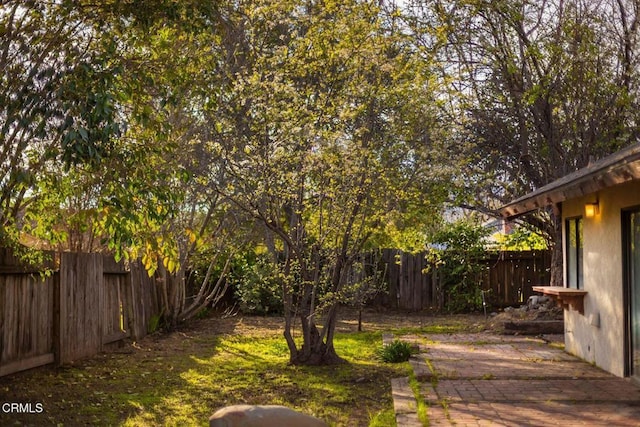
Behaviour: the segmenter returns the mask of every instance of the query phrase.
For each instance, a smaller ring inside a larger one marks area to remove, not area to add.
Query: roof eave
[[[538,209],[563,202],[567,200],[592,194],[607,188],[627,182],[636,180],[640,180],[640,153],[639,144],[622,151],[627,154],[618,158],[612,156],[569,175],[501,207],[499,211],[502,216],[508,219],[512,219]]]

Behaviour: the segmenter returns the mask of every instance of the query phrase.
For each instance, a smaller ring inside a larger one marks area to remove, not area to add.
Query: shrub
[[[475,311],[483,309],[479,277],[484,268],[483,264],[478,262],[485,254],[484,244],[489,232],[487,228],[468,220],[462,220],[448,224],[432,237],[431,246],[428,252],[427,259],[436,267],[441,281],[440,285],[444,295],[444,308],[449,312],[455,313]]]
[[[378,349],[377,353],[377,357],[382,361],[388,363],[398,363],[408,361],[411,356],[415,352],[411,345],[411,344],[396,339],[392,343],[384,345]]]
[[[283,311],[282,293],[281,286],[278,280],[278,271],[276,266],[265,256],[259,256],[255,257],[246,257],[236,264],[234,271],[230,275],[229,279],[235,289],[235,295],[239,303],[240,309],[243,313],[250,314],[264,315],[269,314],[281,314]]]

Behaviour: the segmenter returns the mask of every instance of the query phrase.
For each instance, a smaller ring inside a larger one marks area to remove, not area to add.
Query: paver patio
[[[416,343],[421,351],[410,361],[420,385],[420,394],[427,406],[429,426],[556,426],[640,426],[640,387],[627,379],[619,378],[566,353],[541,338],[516,336],[501,336],[489,334],[468,334],[448,335],[433,335],[392,337]],[[392,384],[398,427],[422,426],[417,414],[417,402],[407,379],[395,379]]]

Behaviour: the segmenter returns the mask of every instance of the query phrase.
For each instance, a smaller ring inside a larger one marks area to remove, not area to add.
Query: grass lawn
[[[390,378],[409,375],[409,363],[387,364],[377,361],[373,353],[381,346],[383,331],[431,331],[453,332],[468,329],[468,318],[386,315],[367,313],[363,332],[356,332],[356,321],[348,317],[341,321],[335,341],[336,351],[350,363],[344,365],[327,367],[304,367],[287,365],[288,351],[281,333],[281,319],[257,317],[210,318],[198,320],[171,334],[154,334],[137,343],[128,343],[123,347],[71,366],[59,368],[45,367],[0,378],[0,402],[40,403],[45,411],[41,413],[16,415],[0,412],[0,425],[43,425],[76,426],[80,425],[171,426],[206,426],[208,418],[218,407],[239,403],[260,404],[282,404],[323,419],[333,426],[395,426],[390,387]]]

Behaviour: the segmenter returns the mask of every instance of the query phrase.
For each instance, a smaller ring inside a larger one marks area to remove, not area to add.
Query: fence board
[[[130,336],[129,329],[129,311],[127,308],[131,301],[127,296],[128,292],[127,285],[127,273],[109,273],[103,275],[103,293],[103,300],[101,307],[103,316],[102,319],[102,345],[125,338]]]
[[[60,346],[59,363],[63,364],[95,354],[101,350],[102,341],[101,336],[101,327],[100,304],[104,286],[102,270],[102,256],[98,254],[74,254],[64,253],[61,258],[60,281]]]
[[[479,287],[483,290],[490,304],[497,306],[517,305],[524,302],[533,294],[532,286],[542,283],[548,283],[550,279],[550,253],[546,251],[526,251],[524,252],[505,252],[488,255],[477,262],[484,267],[477,277]],[[399,309],[412,311],[442,308],[444,295],[439,282],[440,272],[433,266],[429,266],[424,253],[412,255],[395,250],[382,250],[379,269],[387,271],[385,278],[389,293],[388,306]]]
[[[43,279],[38,277],[21,273],[15,274],[0,274],[0,376],[11,370],[53,359],[53,310],[48,303],[54,295],[52,278]]]
[[[155,277],[150,277],[146,271],[140,263],[136,262],[131,264],[130,269],[130,274],[132,297],[131,309],[134,321],[132,327],[132,338],[138,339],[146,335],[149,331],[150,320],[155,316],[157,316],[161,313],[160,299],[158,295],[158,290]]]
[[[35,267],[23,268],[9,250],[0,249],[0,376],[54,362],[61,364],[96,354],[108,343],[132,335],[137,339],[146,336],[149,318],[159,312],[157,295],[153,286],[155,282],[136,262],[130,272],[123,262],[117,263],[110,257],[99,254],[87,254],[65,253],[60,255],[58,263],[49,262],[45,267],[50,269],[57,264],[60,268],[43,279],[39,273],[31,274]],[[54,254],[49,252],[50,259],[54,259]]]
[[[49,364],[54,363],[55,357],[54,353],[47,353],[42,355],[26,358],[20,359],[16,361],[0,365],[0,377],[21,371]]]

